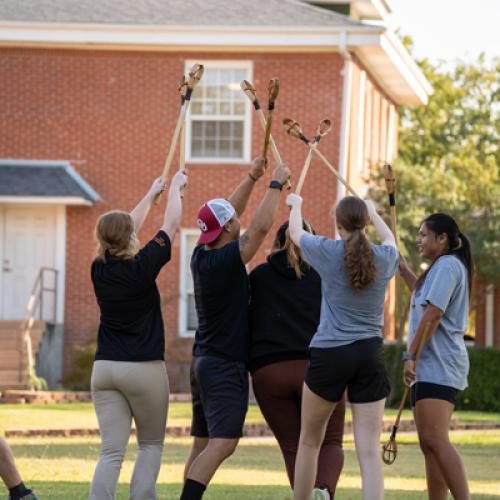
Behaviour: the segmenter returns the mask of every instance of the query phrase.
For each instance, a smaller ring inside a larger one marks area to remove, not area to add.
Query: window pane
[[[217,106],[215,101],[205,101],[203,105],[203,114],[210,115],[216,114],[217,112]]]
[[[227,102],[221,102],[220,113],[221,114],[225,115],[229,115],[232,114],[231,111],[231,104],[228,100]]]
[[[241,121],[197,121],[193,121],[192,132],[192,157],[197,158],[232,158],[243,158],[243,141],[244,123]]]
[[[232,156],[235,157],[239,157],[243,156],[243,141],[241,140],[233,140],[231,144],[232,144]]]
[[[211,86],[206,86],[206,97],[209,98],[217,98],[217,86],[215,86],[209,85]]]
[[[191,104],[191,112],[194,114],[202,114],[202,103],[199,101],[193,101]]]
[[[198,322],[195,305],[194,294],[188,294],[187,299],[187,330],[196,330],[198,326]]]
[[[239,115],[244,115],[245,113],[245,103],[243,102],[235,102],[234,105],[234,114]]]
[[[245,130],[245,122],[244,118],[249,112],[249,108],[246,104],[246,98],[240,89],[240,82],[249,76],[247,70],[240,68],[212,68],[206,70],[204,77],[196,88],[197,92],[193,99],[191,110],[191,158],[243,158]],[[212,119],[202,120],[202,115]]]

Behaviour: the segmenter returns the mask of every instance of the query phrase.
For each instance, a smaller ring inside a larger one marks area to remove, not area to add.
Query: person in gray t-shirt
[[[321,276],[322,290],[320,323],[310,345],[310,359],[303,389],[302,406],[301,433],[295,468],[294,500],[310,498],[313,485],[319,448],[323,439],[326,423],[346,389],[352,408],[355,445],[362,475],[363,498],[382,499],[384,492],[382,465],[380,458],[380,433],[386,397],[391,389],[384,364],[382,333],[385,295],[388,283],[397,269],[398,255],[393,234],[377,213],[372,203],[350,196],[341,200],[335,209],[336,225],[342,240],[333,240],[308,234],[302,228],[301,197],[291,193],[286,201],[292,207],[289,226],[291,239],[300,247],[304,258]],[[365,235],[365,227],[371,220],[383,244],[373,245]]]
[[[470,288],[473,280],[473,267],[469,241],[460,231],[455,221],[449,215],[438,213],[426,218],[422,223],[417,240],[421,256],[431,262],[430,266],[418,279],[402,258],[400,265],[401,275],[412,292],[408,341],[408,352],[404,353],[405,364],[404,375],[406,384],[411,386],[411,400],[421,448],[425,457],[429,496],[435,498],[446,498],[449,489],[455,499],[468,499],[469,494],[465,470],[460,456],[448,439],[449,426],[458,391],[466,388],[469,363],[464,337],[468,322]],[[416,371],[415,359],[418,348],[424,342]]]

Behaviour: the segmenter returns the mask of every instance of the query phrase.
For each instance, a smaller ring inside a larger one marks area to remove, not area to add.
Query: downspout
[[[344,66],[342,71],[343,79],[342,104],[342,109],[340,133],[339,154],[339,161],[338,165],[339,173],[343,178],[347,180],[349,144],[350,117],[351,111],[352,77],[352,59],[347,47],[347,31],[340,32],[339,51],[344,61]],[[337,202],[345,196],[346,190],[343,184],[338,181],[337,190]]]

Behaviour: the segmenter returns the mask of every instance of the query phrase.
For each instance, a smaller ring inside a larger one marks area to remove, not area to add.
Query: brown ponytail
[[[374,256],[371,244],[364,233],[364,229],[369,221],[369,214],[365,203],[360,198],[349,196],[342,199],[337,206],[336,211],[337,224],[350,233],[351,233],[348,239],[344,241],[344,260],[347,268],[349,283],[355,292],[360,292],[374,282],[377,275],[377,271],[374,261]]]

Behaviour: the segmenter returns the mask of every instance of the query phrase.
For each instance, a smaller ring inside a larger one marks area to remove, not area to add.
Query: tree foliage
[[[402,249],[416,268],[420,262],[414,242],[420,223],[425,216],[435,212],[444,212],[453,216],[471,241],[477,274],[483,282],[500,284],[500,60],[487,61],[482,55],[473,63],[460,62],[452,67],[443,68],[432,65],[426,60],[418,63],[435,90],[427,106],[400,107],[399,159],[395,165],[397,184],[398,226]]]

